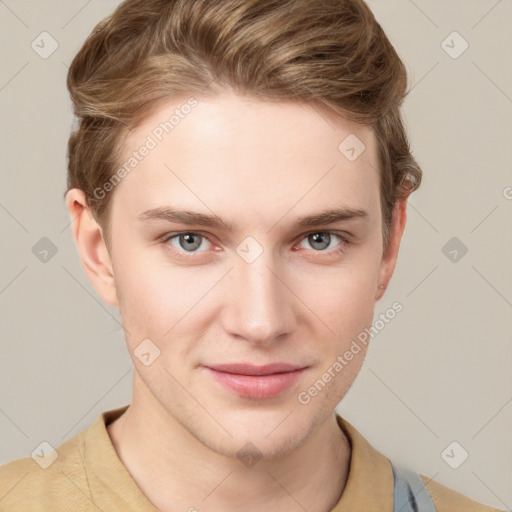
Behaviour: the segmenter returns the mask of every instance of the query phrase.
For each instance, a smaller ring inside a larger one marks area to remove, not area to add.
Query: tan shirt
[[[130,512],[159,512],[141,491],[119,458],[110,439],[106,426],[127,410],[127,406],[101,413],[91,426],[57,447],[58,458],[45,469],[29,457],[14,460],[0,467],[0,512],[68,512]],[[339,502],[331,512],[393,512],[393,475],[389,459],[376,450],[345,420],[337,415],[338,423],[350,442],[352,449],[348,480]],[[438,512],[497,512],[497,510],[480,504],[423,476]]]

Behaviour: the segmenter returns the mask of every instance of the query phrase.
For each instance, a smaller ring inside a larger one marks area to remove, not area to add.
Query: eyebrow
[[[170,207],[158,207],[142,212],[137,218],[141,221],[162,221],[178,223],[189,225],[197,225],[224,230],[230,232],[234,231],[234,224],[227,222],[217,215],[207,215],[197,212],[186,210],[180,210]],[[337,208],[323,211],[298,218],[295,224],[300,229],[314,226],[331,224],[340,221],[344,221],[359,218],[368,219],[368,212],[360,209],[348,208]]]

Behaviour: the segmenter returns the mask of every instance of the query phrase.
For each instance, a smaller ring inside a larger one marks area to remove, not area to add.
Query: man
[[[421,171],[410,153],[399,111],[406,89],[405,68],[367,6],[361,0],[257,0],[127,0],[94,30],[70,66],[68,84],[79,123],[69,142],[67,205],[80,258],[97,293],[107,303],[120,309],[126,340],[135,370],[131,405],[101,414],[92,426],[57,448],[58,458],[42,468],[30,458],[19,459],[0,468],[2,511],[26,510],[251,511],[391,511],[395,510],[482,511],[494,510],[393,464],[334,411],[360,371],[368,344],[361,334],[371,325],[375,304],[383,295],[393,273],[406,220],[407,197],[420,185]]]

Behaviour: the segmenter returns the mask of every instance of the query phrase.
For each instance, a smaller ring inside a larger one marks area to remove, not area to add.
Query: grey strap
[[[394,512],[437,512],[431,497],[422,480],[420,475],[404,467],[395,465],[391,462],[394,478]]]

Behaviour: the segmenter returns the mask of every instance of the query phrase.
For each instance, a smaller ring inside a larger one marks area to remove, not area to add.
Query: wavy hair
[[[103,229],[107,244],[110,238],[109,209],[111,193],[100,199],[93,192],[111,178],[119,165],[125,137],[163,101],[182,94],[212,94],[226,87],[267,101],[294,100],[323,104],[345,118],[372,127],[376,136],[378,147],[383,240],[386,247],[389,242],[393,208],[397,201],[418,188],[423,173],[411,153],[400,110],[401,105],[407,93],[407,73],[404,65],[368,6],[360,0],[125,0],[106,18],[95,27],[75,57],[68,71],[67,82],[76,118],[76,128],[69,137],[67,189],[78,188],[84,191],[92,213]]]

